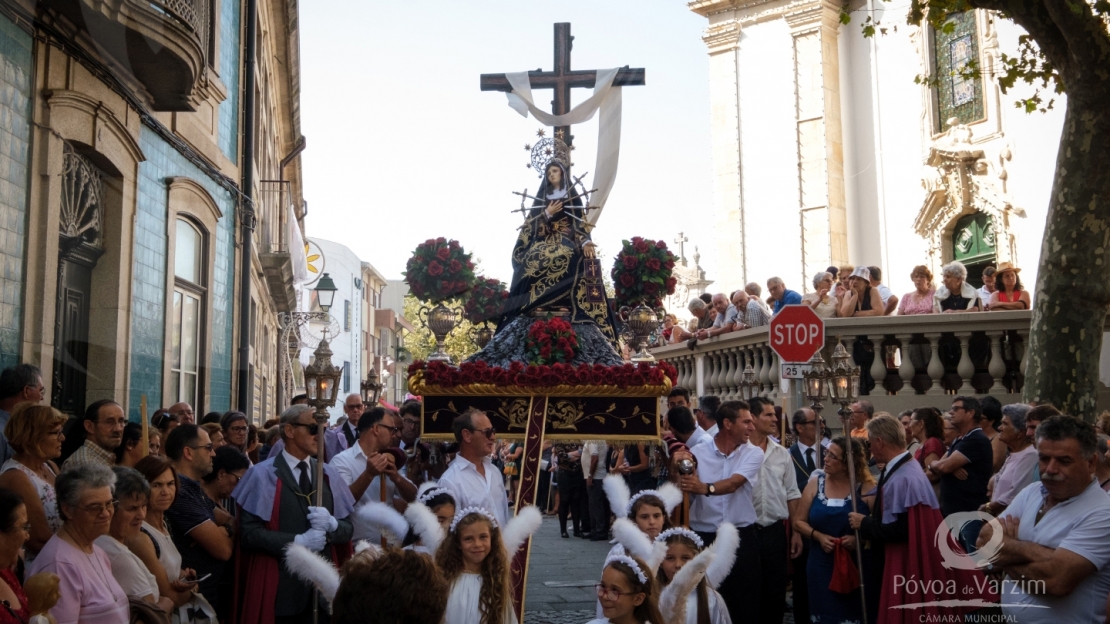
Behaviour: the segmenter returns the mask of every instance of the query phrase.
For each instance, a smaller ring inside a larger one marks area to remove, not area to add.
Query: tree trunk
[[[1095,419],[1099,382],[1099,364],[1105,321],[1110,298],[1110,107],[1105,104],[1110,93],[1110,79],[1092,89],[1090,83],[1069,88],[1067,107],[1041,253],[1028,352],[1024,393],[1026,401],[1051,402],[1064,412],[1090,420]]]

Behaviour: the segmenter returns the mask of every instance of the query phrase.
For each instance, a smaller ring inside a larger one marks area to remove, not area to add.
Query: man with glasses
[[[454,420],[452,427],[455,439],[459,444],[458,452],[438,483],[452,492],[458,509],[472,506],[484,508],[494,514],[500,526],[505,527],[509,517],[507,494],[501,472],[493,465],[491,457],[496,444],[496,432],[487,415],[480,409],[470,408]]]
[[[347,418],[346,422],[337,428],[337,440],[342,449],[346,450],[354,447],[359,437],[359,431],[358,424],[365,407],[359,394],[353,393],[346,397],[344,405],[344,413]]]
[[[330,463],[347,485],[356,503],[356,510],[372,502],[383,502],[393,507],[398,496],[406,502],[414,502],[418,488],[397,470],[397,457],[390,452],[397,430],[392,424],[395,419],[384,408],[376,407],[363,413],[358,421],[358,438],[353,446],[335,456]],[[380,542],[380,531],[356,513],[352,517],[353,529],[352,540],[356,542],[364,539],[374,543]],[[385,498],[382,500],[382,482],[385,478]]]
[[[214,453],[208,432],[196,425],[184,424],[173,429],[164,441],[164,451],[178,475],[177,493],[173,503],[164,513],[176,546],[182,555],[182,567],[196,570],[197,578],[212,575],[199,583],[199,592],[213,605],[217,604],[219,585],[226,562],[231,559],[233,552],[233,522],[230,515],[214,506],[203,490],[202,478],[211,472]]]
[[[993,449],[990,441],[980,428],[981,408],[978,400],[973,397],[956,396],[953,400],[948,418],[957,431],[957,437],[944,457],[931,463],[927,468],[929,472],[940,476],[940,491],[941,511],[945,517],[958,512],[973,512],[989,500],[987,493],[988,483],[993,473]],[[965,524],[960,534],[960,541],[966,552],[971,553],[975,551],[978,534],[983,521],[972,521]]]
[[[176,417],[176,421],[182,424],[195,424],[195,414],[192,406],[185,402],[180,402],[173,405],[167,410],[169,414]]]
[[[283,412],[279,424],[285,447],[280,453],[272,453],[270,458],[250,468],[231,495],[240,505],[241,544],[244,557],[243,574],[246,584],[241,597],[240,624],[292,624],[312,621],[314,587],[290,573],[284,562],[286,548],[294,543],[319,553],[330,561],[342,561],[351,555],[352,515],[355,502],[342,476],[331,466],[324,466],[324,483],[317,482],[316,469],[317,436],[323,433],[313,417],[313,408],[303,405],[294,405]],[[323,506],[315,506],[318,488],[323,488]],[[321,603],[320,621],[327,622],[326,608]],[[275,596],[276,587],[276,597],[266,601],[262,596]]]
[[[850,405],[851,413],[849,421],[852,428],[850,434],[852,438],[860,439],[866,446],[868,439],[866,424],[874,416],[874,407],[869,401],[861,400]]]
[[[68,436],[72,443],[81,443],[62,463],[62,470],[89,464],[99,464],[111,467],[116,463],[115,452],[122,442],[123,433],[127,420],[122,407],[114,401],[105,399],[93,403],[89,405],[83,418],[74,423],[70,430],[75,435]]]

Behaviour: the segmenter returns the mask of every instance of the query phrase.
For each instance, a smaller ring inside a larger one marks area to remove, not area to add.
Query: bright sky
[[[507,282],[511,279],[510,255],[522,217],[509,213],[521,204],[512,191],[536,191],[539,182],[523,146],[533,143],[539,123],[508,108],[505,94],[479,91],[479,74],[553,68],[553,23],[572,22],[572,69],[595,69],[626,65],[646,68],[646,86],[624,88],[622,142],[617,180],[594,235],[608,270],[623,240],[637,235],[672,242],[679,230],[688,235],[687,257],[698,244],[703,252],[702,265],[713,275],[709,132],[708,57],[701,35],[707,23],[678,0],[562,0],[558,2],[491,0],[398,2],[336,0],[300,3],[302,67],[301,116],[308,147],[303,155],[308,235],[343,243],[389,278],[398,278],[417,243],[439,236],[455,238],[480,261],[486,273]],[[591,122],[575,127],[575,174],[594,170],[597,116]],[[550,111],[550,90],[536,90],[536,105]],[[591,89],[574,89],[571,103],[584,101]]]

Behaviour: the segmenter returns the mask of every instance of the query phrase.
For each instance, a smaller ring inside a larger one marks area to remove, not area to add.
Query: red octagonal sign
[[[778,354],[783,362],[798,363],[808,362],[816,352],[824,346],[825,338],[823,321],[808,305],[787,305],[769,322],[770,347]]]

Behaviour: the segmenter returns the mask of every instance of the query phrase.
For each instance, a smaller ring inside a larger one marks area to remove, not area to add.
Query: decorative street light
[[[818,443],[823,439],[824,428],[822,424],[821,413],[823,409],[823,402],[828,399],[829,388],[829,371],[819,349],[810,360],[810,370],[803,372],[804,388],[806,398],[811,402],[810,408],[814,413]],[[823,453],[818,453],[818,467],[823,469]]]
[[[748,401],[754,397],[759,396],[762,385],[757,382],[754,371],[750,363],[745,365],[740,385],[741,395],[744,400]]]
[[[317,294],[318,304],[324,313],[328,312],[334,301],[335,294],[338,289],[328,273],[324,272],[318,281],[314,290]]]
[[[377,406],[379,401],[380,395],[384,385],[380,381],[379,375],[373,367],[369,371],[367,378],[360,384],[362,399],[366,409]]]

